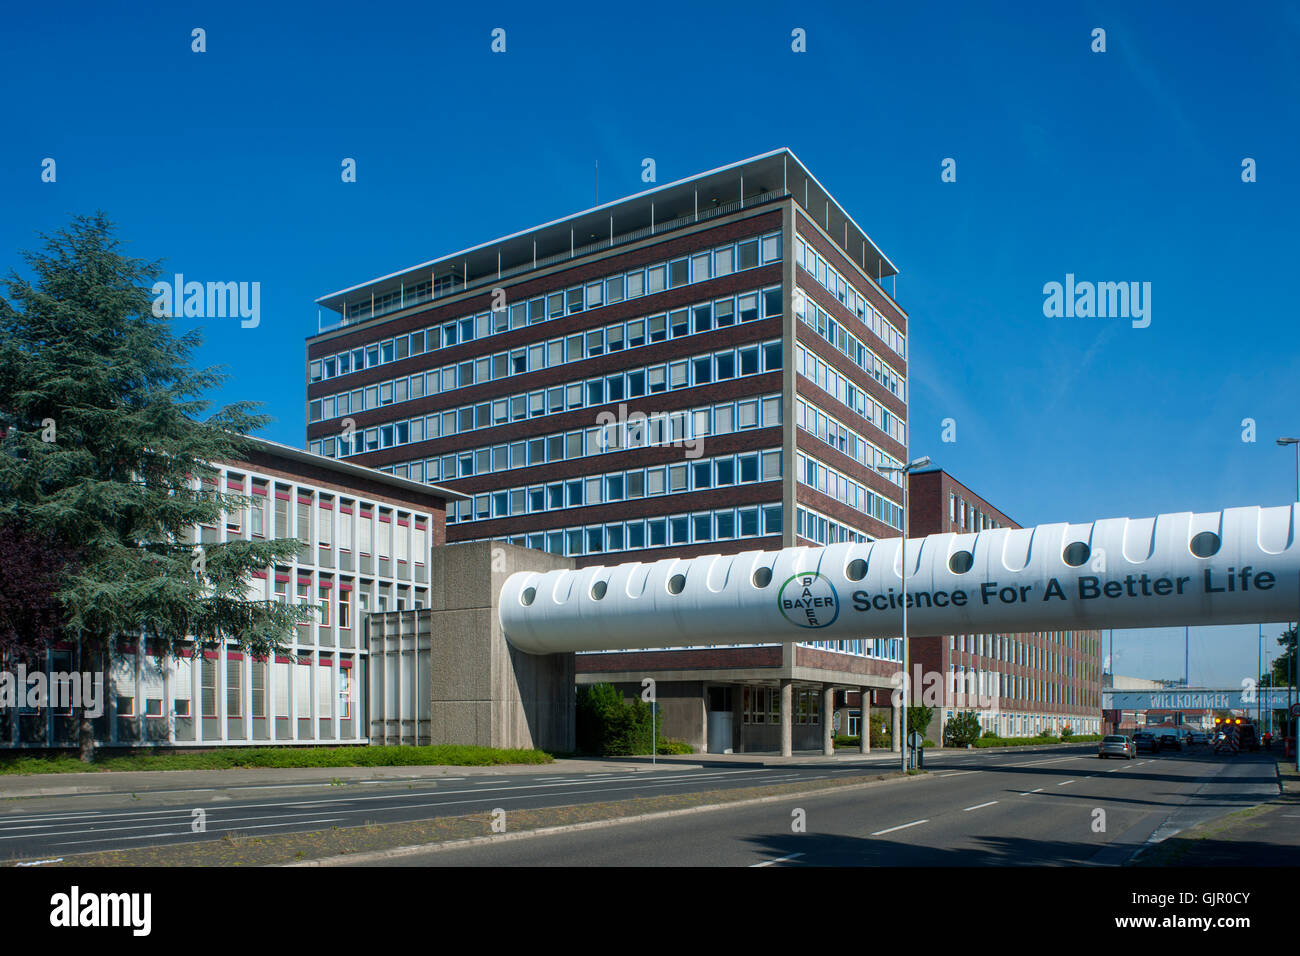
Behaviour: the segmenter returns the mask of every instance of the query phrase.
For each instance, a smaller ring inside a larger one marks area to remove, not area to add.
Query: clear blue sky
[[[0,266],[76,213],[105,209],[137,253],[196,279],[262,282],[261,326],[208,322],[201,362],[230,368],[225,399],[258,398],[279,419],[267,436],[297,446],[304,442],[303,338],[315,330],[318,295],[592,205],[597,160],[601,202],[640,190],[641,159],[655,158],[661,183],[789,145],[901,268],[897,297],[911,315],[912,444],[1023,524],[1293,501],[1296,459],[1273,439],[1300,431],[1300,344],[1295,297],[1300,18],[1296,4],[1264,3],[1237,12],[1212,3],[964,4],[538,4],[330,3],[114,4],[88,3],[14,5],[0,39],[0,79],[7,119],[0,157]],[[1045,319],[1042,286],[1069,273],[1086,280],[1151,282],[1151,327],[1137,330],[1121,319]],[[1191,680],[1235,683],[1254,672],[1255,627],[1193,630]],[[1182,675],[1182,630],[1116,634],[1117,671],[1142,676]],[[358,183],[340,182],[342,158],[358,160]],[[191,53],[192,28],[206,29],[207,53]],[[57,160],[57,183],[40,182],[43,158]],[[943,418],[956,419],[957,442],[939,442]],[[489,51],[494,27],[506,29],[507,53]],[[957,182],[940,182],[940,162],[956,159]],[[1257,183],[1241,182],[1243,158],[1257,161]],[[1258,442],[1242,442],[1242,419],[1256,420]],[[791,52],[793,29],[806,30],[807,53]],[[1106,29],[1106,53],[1090,51],[1095,27]]]

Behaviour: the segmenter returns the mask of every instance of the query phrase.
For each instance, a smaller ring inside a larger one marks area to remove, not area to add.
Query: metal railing
[[[383,308],[363,308],[351,315],[347,314],[348,305],[344,302],[344,316],[337,322],[323,323],[318,320],[318,334],[356,324],[473,289],[493,286],[501,281],[554,265],[693,225],[700,222],[787,197],[790,193],[784,190],[759,193],[747,198],[734,200],[693,213],[572,248],[569,252],[562,252],[539,258],[535,261],[467,281],[452,275],[445,289],[437,289],[421,295],[402,296],[397,303]]]

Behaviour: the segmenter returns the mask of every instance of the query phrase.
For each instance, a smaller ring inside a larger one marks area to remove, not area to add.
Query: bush
[[[656,748],[658,754],[666,755],[677,754],[692,754],[695,752],[693,747],[683,741],[667,738],[658,740]]]
[[[997,732],[991,729],[989,730],[985,730],[982,735],[982,739],[992,738],[996,738],[999,736]]]
[[[579,685],[577,691],[575,736],[579,751],[609,757],[651,753],[651,706],[638,696],[629,701],[624,700],[620,692],[610,684]],[[656,720],[662,726],[662,711]]]
[[[962,746],[975,743],[980,739],[981,729],[978,719],[974,712],[966,711],[950,717],[946,723],[944,730],[944,736],[945,744],[951,746]]]
[[[1062,727],[1060,736],[1063,741],[1073,737],[1073,730],[1068,724]]]

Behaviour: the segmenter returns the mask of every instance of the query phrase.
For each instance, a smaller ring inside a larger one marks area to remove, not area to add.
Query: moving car
[[[1133,759],[1137,753],[1131,739],[1122,735],[1107,735],[1099,742],[1098,758],[1105,758],[1111,756],[1116,756],[1128,759]]]
[[[1177,734],[1172,733],[1158,735],[1158,744],[1160,750],[1182,750],[1182,743]]]
[[[1135,751],[1140,752],[1145,750],[1154,753],[1159,752],[1159,743],[1154,734],[1142,732],[1143,733],[1136,733],[1133,737],[1134,747]]]

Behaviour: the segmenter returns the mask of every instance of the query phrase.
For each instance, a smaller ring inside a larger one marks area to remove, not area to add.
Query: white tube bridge
[[[1023,529],[996,529],[967,534],[939,534],[907,542],[908,636],[1273,622],[1295,619],[1300,598],[1300,550],[1296,538],[1300,504],[1279,507],[1238,507],[1210,513],[1173,513],[1150,518],[1115,518],[1084,524],[1049,524]],[[503,586],[499,603],[502,629],[513,647],[531,653],[888,637],[900,635],[903,599],[901,537],[860,544],[805,547],[512,575]]]

